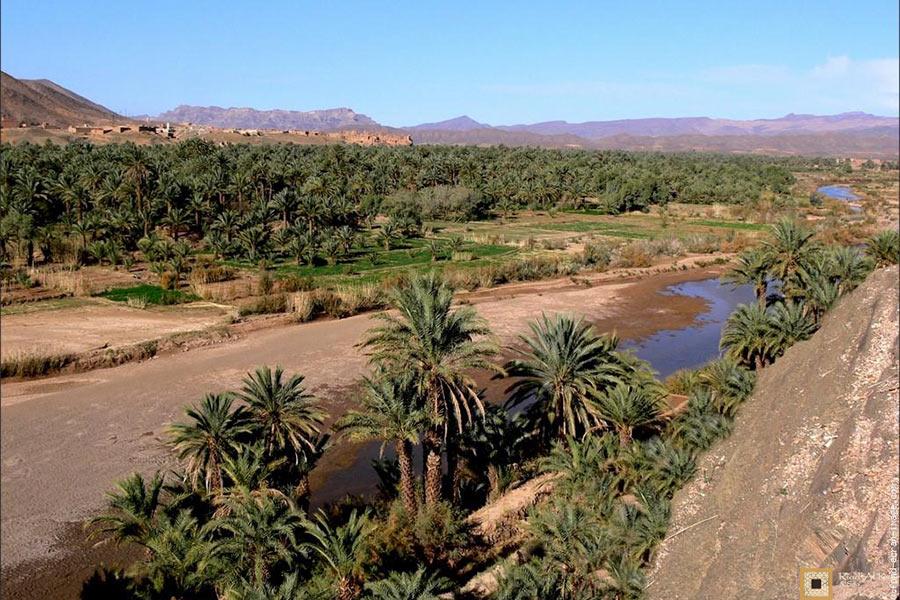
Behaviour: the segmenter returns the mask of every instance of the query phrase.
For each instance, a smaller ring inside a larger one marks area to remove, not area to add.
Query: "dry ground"
[[[75,590],[98,557],[78,545],[77,524],[102,506],[104,492],[132,470],[148,473],[168,465],[168,454],[163,445],[165,424],[181,417],[183,406],[207,393],[236,387],[246,372],[261,364],[282,364],[288,372],[305,373],[309,389],[322,397],[328,408],[337,413],[348,400],[337,393],[351,385],[366,369],[366,359],[355,346],[372,323],[370,314],[337,321],[323,321],[255,332],[235,342],[114,368],[35,381],[4,384],[0,401],[0,440],[3,462],[0,502],[3,578],[9,589],[18,588],[17,597],[63,597]],[[657,294],[673,283],[715,276],[718,271],[702,269],[659,274],[648,278],[582,287],[564,279],[551,286],[543,282],[530,294],[521,285],[504,296],[501,290],[472,300],[509,347],[513,335],[544,310],[583,313],[603,330],[615,329],[625,338],[688,325],[705,306],[701,299]],[[321,465],[323,472],[348,464],[356,452],[340,443]]]
[[[25,353],[48,355],[68,353],[82,353],[101,348],[112,348],[160,338],[172,334],[198,330],[225,322],[228,310],[208,303],[197,303],[175,307],[133,308],[123,304],[96,298],[73,298],[18,306],[14,312],[4,311],[0,323],[0,345],[3,357]]]

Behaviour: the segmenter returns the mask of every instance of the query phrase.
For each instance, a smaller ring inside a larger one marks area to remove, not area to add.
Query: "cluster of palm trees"
[[[814,231],[792,220],[783,220],[773,226],[769,235],[760,246],[744,252],[737,258],[737,263],[722,279],[736,285],[752,285],[758,301],[752,305],[742,305],[729,317],[721,339],[721,346],[730,357],[751,368],[761,368],[771,363],[790,346],[811,336],[815,331],[823,314],[841,297],[859,285],[873,268],[897,263],[900,258],[900,234],[893,230],[884,231],[870,238],[864,248],[822,245],[815,240]]]
[[[435,598],[488,556],[460,522],[461,515],[500,495],[508,487],[539,472],[554,473],[553,493],[531,511],[516,564],[506,566],[496,598],[638,598],[646,585],[643,571],[667,530],[671,495],[695,474],[697,456],[730,432],[737,410],[753,390],[755,369],[766,365],[790,345],[811,335],[828,304],[816,305],[812,285],[831,285],[839,296],[857,285],[873,265],[896,263],[897,239],[887,232],[872,240],[865,250],[820,247],[796,222],[779,223],[759,250],[745,253],[727,280],[755,285],[760,302],[737,309],[723,333],[724,357],[664,385],[656,381],[648,365],[619,349],[615,336],[597,333],[584,321],[564,315],[544,316],[531,324],[512,360],[496,365],[499,349],[486,324],[470,306],[453,306],[453,290],[435,273],[413,277],[391,293],[392,311],[383,313],[361,342],[373,369],[360,385],[357,405],[334,423],[333,430],[346,441],[377,441],[391,446],[393,457],[376,462],[384,498],[376,501],[349,500],[311,514],[309,474],[332,442],[319,403],[304,390],[302,376],[286,377],[281,369],[260,368],[234,393],[208,395],[171,429],[171,440],[182,469],[170,477],[129,477],[109,499],[109,510],[95,520],[96,534],[145,547],[145,556],[125,578],[114,573],[99,574],[86,584],[86,597],[121,587],[122,597],[297,598]],[[505,404],[490,403],[474,377],[476,371],[510,379]],[[670,405],[673,392],[688,398],[677,410]],[[414,458],[421,447],[421,473]]]
[[[350,146],[218,146],[200,139],[167,146],[141,147],[130,144],[95,147],[85,143],[61,146],[7,145],[0,146],[0,233],[2,257],[23,256],[32,263],[38,249],[46,262],[70,254],[79,260],[114,260],[137,249],[138,240],[165,231],[175,242],[182,238],[201,241],[215,254],[255,260],[274,254],[309,262],[317,255],[336,261],[352,244],[354,235],[380,211],[394,218],[389,232],[408,235],[416,231],[424,213],[431,218],[455,218],[459,215],[482,215],[491,210],[506,213],[521,207],[548,207],[577,204],[586,196],[603,196],[611,213],[676,200],[690,202],[736,202],[757,199],[763,191],[785,195],[794,180],[790,170],[810,165],[793,160],[757,157],[459,147],[369,148]],[[428,190],[450,189],[451,205],[437,201]],[[99,239],[113,246],[88,248]]]

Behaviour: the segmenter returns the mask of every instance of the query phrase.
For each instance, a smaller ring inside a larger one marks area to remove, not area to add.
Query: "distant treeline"
[[[703,154],[673,154],[493,147],[383,147],[277,145],[217,145],[199,139],[161,146],[65,144],[0,146],[0,236],[5,240],[36,240],[52,233],[93,239],[109,231],[128,249],[159,227],[204,238],[227,213],[231,232],[253,227],[274,233],[282,225],[306,224],[309,228],[354,227],[377,214],[386,214],[405,224],[432,218],[471,220],[520,209],[581,206],[585,198],[596,199],[594,207],[612,214],[674,201],[693,203],[741,203],[758,199],[763,194],[786,195],[795,181],[792,170],[838,167],[837,160]]]

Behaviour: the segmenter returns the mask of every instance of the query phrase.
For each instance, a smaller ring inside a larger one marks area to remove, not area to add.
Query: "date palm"
[[[292,458],[308,449],[313,449],[325,417],[314,396],[306,393],[303,385],[304,377],[298,373],[285,380],[283,368],[278,365],[274,371],[267,365],[244,377],[241,389],[236,397],[246,403],[249,414],[250,426],[256,438],[261,440],[268,456],[289,454]]]
[[[816,323],[806,313],[802,305],[788,301],[775,305],[770,314],[770,325],[772,341],[772,352],[776,355],[780,355],[791,346],[796,343],[807,339],[813,335],[817,328]]]
[[[611,389],[601,392],[592,390],[592,396],[588,403],[588,410],[599,420],[616,431],[621,446],[626,447],[631,443],[634,428],[651,425],[659,422],[662,410],[662,400],[659,391],[645,386],[638,386],[621,383]]]
[[[735,265],[723,275],[722,280],[735,286],[744,285],[749,285],[753,286],[757,301],[761,306],[765,307],[769,273],[765,254],[762,250],[756,248],[740,253]]]
[[[351,410],[334,426],[350,439],[356,441],[383,440],[382,451],[386,443],[393,442],[398,459],[401,497],[408,514],[415,515],[417,504],[412,458],[414,445],[428,425],[428,413],[420,401],[418,393],[418,384],[413,373],[407,372],[394,374],[382,371],[374,380],[366,378],[363,383],[363,396],[360,410]]]
[[[885,230],[868,239],[866,248],[866,252],[875,262],[877,267],[885,267],[900,262],[900,233],[895,230]]]
[[[531,403],[526,412],[546,444],[553,439],[564,440],[568,437],[578,438],[597,423],[589,407],[592,390],[604,390],[622,380],[628,369],[615,350],[619,341],[613,336],[597,336],[591,326],[582,320],[563,315],[548,316],[543,314],[539,320],[529,323],[532,334],[519,336],[525,350],[519,351],[521,357],[508,362],[504,367],[507,376],[518,378],[506,391],[510,394],[506,407],[512,408]]]
[[[92,525],[100,526],[91,533],[91,537],[106,536],[117,544],[131,542],[145,547],[155,528],[158,514],[162,511],[161,494],[163,490],[163,477],[157,472],[150,481],[146,481],[138,472],[117,483],[117,490],[108,493],[106,512],[88,521]]]
[[[727,319],[720,341],[720,348],[725,349],[725,355],[745,366],[760,369],[771,361],[773,339],[771,333],[770,317],[766,309],[758,305],[740,305]]]
[[[409,284],[393,291],[389,297],[395,312],[378,313],[375,317],[381,323],[367,332],[363,345],[370,350],[370,360],[392,370],[414,374],[431,423],[423,438],[425,450],[425,493],[427,505],[440,501],[442,484],[442,447],[447,435],[462,433],[462,429],[476,414],[483,411],[483,405],[474,381],[468,374],[473,368],[497,369],[489,360],[497,353],[496,345],[484,338],[490,334],[489,328],[471,307],[452,308],[453,290],[438,274],[432,273],[412,277]],[[455,433],[449,426],[451,422],[456,425]]]
[[[239,444],[241,436],[249,431],[248,411],[243,405],[232,410],[233,398],[226,394],[207,394],[198,407],[188,407],[185,412],[190,421],[186,423],[175,423],[169,429],[172,444],[179,458],[186,462],[185,469],[193,485],[197,485],[202,480],[207,491],[218,493],[222,487],[222,462],[224,457],[235,450]]]
[[[252,583],[258,586],[266,583],[274,569],[281,567],[286,570],[292,567],[298,556],[298,538],[303,529],[304,519],[290,505],[267,496],[257,500],[239,503],[228,515],[212,522],[211,528],[216,534],[215,553],[231,563],[235,572],[250,574]]]
[[[789,297],[795,296],[801,286],[800,278],[807,274],[807,268],[812,257],[817,248],[813,239],[814,232],[793,220],[784,219],[772,226],[769,239],[763,242],[762,251],[768,266],[770,274],[781,281],[783,293]]]
[[[368,593],[367,597],[373,600],[438,600],[444,592],[448,591],[451,585],[448,580],[428,573],[425,568],[421,568],[413,573],[392,571],[387,578],[366,584],[365,589]]]
[[[323,513],[319,512],[313,519],[305,525],[307,534],[312,538],[305,546],[319,557],[335,583],[336,600],[352,600],[358,596],[362,587],[361,583],[370,537],[375,527],[366,513],[359,513],[354,509],[344,525],[336,527],[331,526]]]

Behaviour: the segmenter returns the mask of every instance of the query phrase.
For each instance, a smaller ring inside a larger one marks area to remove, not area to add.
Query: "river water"
[[[719,356],[719,340],[724,323],[737,305],[756,301],[751,286],[734,287],[722,283],[716,278],[676,284],[663,291],[660,305],[665,306],[665,296],[689,296],[703,298],[708,306],[689,327],[660,331],[639,340],[624,340],[619,348],[632,350],[638,357],[649,362],[660,378],[665,378],[679,369],[697,367]],[[355,452],[342,453],[341,458],[313,472],[313,505],[319,506],[347,495],[369,495],[376,489],[378,478],[370,463],[380,455],[381,443],[366,443],[357,445]],[[384,458],[394,457],[393,448],[387,445],[384,452]],[[415,455],[417,470],[421,464],[420,451]]]

